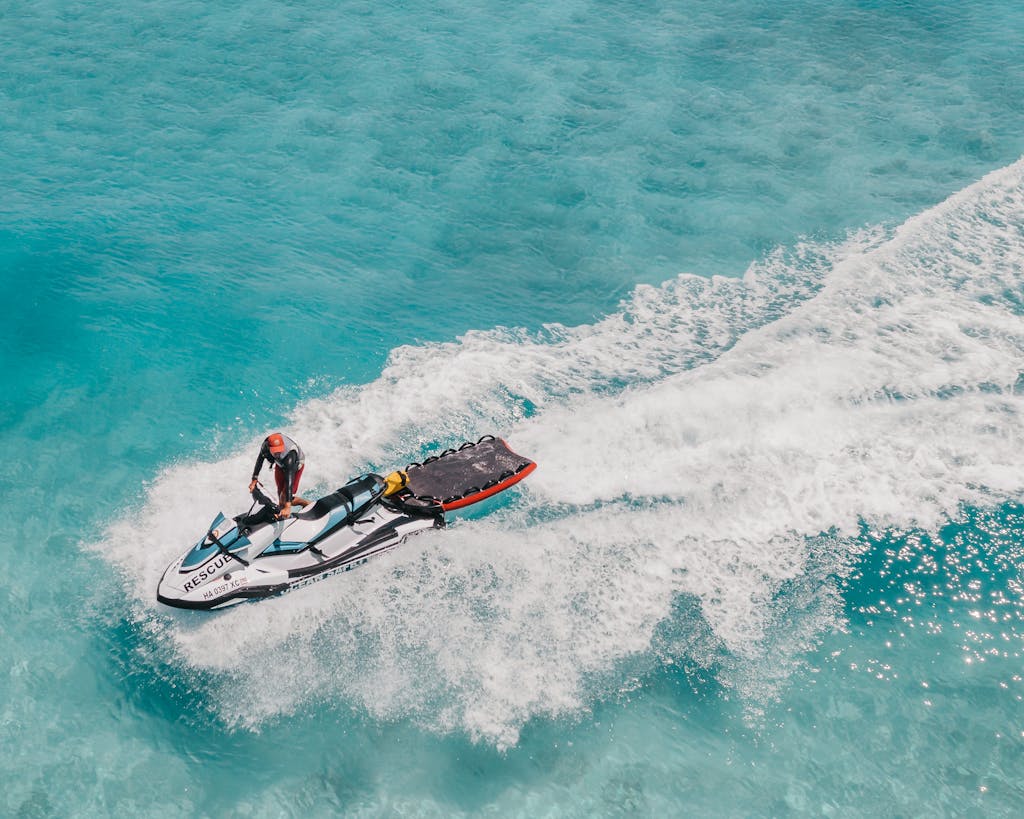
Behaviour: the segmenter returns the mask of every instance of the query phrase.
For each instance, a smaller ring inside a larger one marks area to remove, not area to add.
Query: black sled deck
[[[466,442],[456,449],[449,449],[420,463],[410,463],[403,472],[396,473],[401,482],[395,489],[395,500],[405,507],[439,507],[444,511],[451,511],[476,503],[505,490],[528,476],[536,467],[536,463],[512,451],[504,441],[488,434],[473,442]]]

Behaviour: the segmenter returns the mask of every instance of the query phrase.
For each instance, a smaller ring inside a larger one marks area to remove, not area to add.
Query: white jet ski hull
[[[157,601],[176,608],[199,609],[221,608],[251,599],[275,596],[348,570],[399,545],[411,534],[444,526],[443,513],[414,514],[388,506],[374,499],[369,508],[360,508],[358,502],[331,509],[323,501],[336,497],[336,493],[313,506],[312,510],[281,521],[265,522],[248,528],[243,516],[233,520],[220,513],[206,537],[167,568],[158,586]]]
[[[204,537],[167,568],[157,588],[157,602],[180,609],[217,609],[247,600],[278,595],[352,568],[401,544],[408,536],[427,529],[445,527],[445,511],[459,509],[504,491],[531,473],[537,464],[511,451],[503,440],[487,435],[395,472],[387,480],[376,474],[363,475],[284,520],[276,520],[277,507],[257,490],[253,498],[263,505],[258,512],[230,518],[220,512]],[[401,479],[393,488],[389,481],[397,476]]]

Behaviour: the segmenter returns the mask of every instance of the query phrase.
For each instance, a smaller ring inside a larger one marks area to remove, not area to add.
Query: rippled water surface
[[[0,559],[0,748],[0,813],[17,816],[894,815],[1018,816],[1023,810],[1022,638],[1024,258],[1024,14],[1015,3],[420,3],[224,2],[0,3],[0,246],[3,496],[9,500]],[[280,425],[308,451],[304,486],[316,495],[367,469],[386,470],[485,432],[498,433],[541,466],[521,487],[357,571],[278,599],[203,616],[156,607],[159,574],[220,509],[240,510],[259,438]]]

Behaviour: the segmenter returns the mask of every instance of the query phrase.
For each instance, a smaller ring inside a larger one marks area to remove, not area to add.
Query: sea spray
[[[433,731],[460,732],[506,747],[528,720],[576,713],[621,688],[620,672],[698,658],[750,701],[773,694],[803,652],[840,616],[835,584],[862,551],[861,527],[936,529],[966,505],[983,506],[1021,496],[1015,453],[1024,431],[1024,405],[1015,388],[1024,340],[1019,311],[1019,270],[1024,257],[1024,162],[993,174],[883,238],[875,231],[852,237],[842,247],[771,256],[741,281],[679,279],[660,288],[641,288],[620,312],[586,328],[553,328],[539,337],[507,330],[474,333],[455,343],[396,350],[380,379],[297,407],[289,429],[310,451],[309,481],[325,488],[347,471],[392,465],[481,431],[497,431],[541,464],[516,501],[489,518],[458,522],[447,532],[431,533],[352,574],[287,597],[185,622],[153,611],[152,591],[161,570],[201,524],[180,511],[202,497],[198,515],[240,503],[249,454],[169,468],[156,480],[139,515],[109,529],[102,549],[126,574],[139,618],[156,618],[179,663],[212,671],[229,698],[210,692],[222,720],[249,727],[325,699],[356,706],[380,720],[410,719]],[[688,620],[668,630],[703,635],[697,643],[664,639],[665,623],[681,611]],[[150,533],[151,548],[141,560],[134,546],[140,530]],[[793,637],[779,642],[779,624],[789,622]]]

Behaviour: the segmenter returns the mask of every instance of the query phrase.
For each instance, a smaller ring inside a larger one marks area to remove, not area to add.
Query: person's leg
[[[304,470],[304,464],[298,469],[294,478],[292,486],[293,502],[303,507],[309,505],[310,501],[297,495],[298,490],[302,474]]]
[[[274,474],[278,497],[278,503],[283,506],[286,501],[286,479],[283,471],[279,466],[275,465],[274,468]]]

